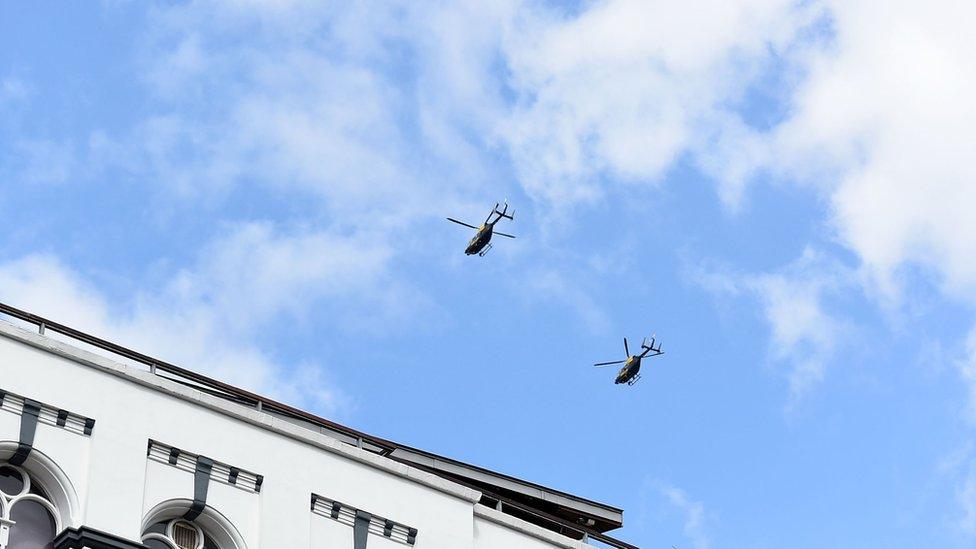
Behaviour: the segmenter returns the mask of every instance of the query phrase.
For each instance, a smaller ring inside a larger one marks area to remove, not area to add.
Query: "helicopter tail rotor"
[[[495,204],[494,213],[496,214],[501,218],[506,218],[514,221],[514,211],[509,214],[508,209],[507,198],[504,203],[504,207],[500,212],[498,209],[498,203]]]
[[[641,344],[643,350],[642,357],[646,356],[651,353],[654,353],[650,355],[652,356],[663,354],[660,343],[659,342],[655,348],[656,339],[655,338],[656,333],[651,335],[649,344],[646,337]]]

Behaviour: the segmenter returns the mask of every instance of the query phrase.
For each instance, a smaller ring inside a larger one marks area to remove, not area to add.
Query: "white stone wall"
[[[193,499],[193,473],[146,458],[149,439],[264,476],[259,494],[222,482],[210,481],[207,503],[216,513],[210,520],[214,528],[226,528],[249,549],[353,547],[353,528],[310,511],[310,497],[314,493],[418,529],[416,549],[446,549],[583,548],[589,546],[477,505],[480,493],[261,413],[226,402],[57,341],[0,322],[0,389],[97,420],[90,438],[43,422],[38,424],[31,463],[46,457],[60,468],[77,503],[64,511],[63,526],[87,526],[138,541],[148,514],[168,501]],[[6,409],[0,412],[0,461],[14,452],[19,434],[20,416]],[[369,549],[404,549],[409,546],[375,535],[368,536]]]

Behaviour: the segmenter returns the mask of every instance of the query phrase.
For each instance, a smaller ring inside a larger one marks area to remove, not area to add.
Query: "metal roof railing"
[[[361,447],[372,446],[375,454],[387,455],[397,447],[395,443],[364,433],[277,401],[225,383],[170,363],[89,334],[57,322],[11,306],[0,302],[0,313],[37,326],[40,334],[50,331],[98,348],[141,364],[147,367],[150,372],[166,379],[189,386],[209,394],[264,411],[307,422],[345,436],[349,442]]]

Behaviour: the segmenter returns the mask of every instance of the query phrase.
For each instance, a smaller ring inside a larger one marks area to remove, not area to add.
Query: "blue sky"
[[[0,9],[0,292],[2,300],[305,407],[362,430],[626,508],[623,538],[648,548],[971,547],[976,540],[976,303],[975,138],[976,73],[968,30],[973,8],[956,2],[915,3],[743,0],[678,5],[670,2],[359,2],[323,7],[311,1],[6,4]],[[515,240],[500,242],[485,259],[462,255],[468,233],[443,217],[477,221],[505,197],[516,211]],[[635,342],[655,331],[667,354],[648,365],[638,386],[623,389],[590,363],[621,357],[623,335]]]

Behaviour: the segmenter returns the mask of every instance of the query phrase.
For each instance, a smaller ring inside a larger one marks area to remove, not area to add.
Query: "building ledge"
[[[77,528],[67,528],[58,535],[53,542],[54,549],[149,549],[146,545],[123,538],[85,526]]]

